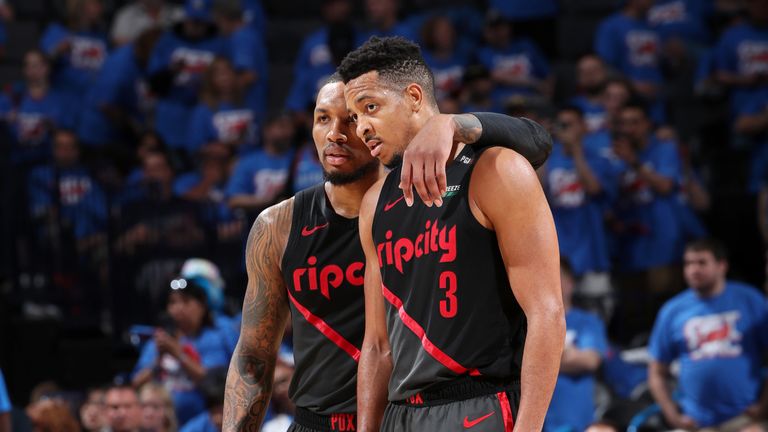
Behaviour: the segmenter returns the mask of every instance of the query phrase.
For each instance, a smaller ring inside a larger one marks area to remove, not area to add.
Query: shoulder
[[[751,303],[765,302],[767,300],[765,298],[757,288],[751,285],[745,283],[733,281],[727,281],[727,286],[730,291],[746,300]]]
[[[374,213],[385,181],[392,173],[391,171],[388,175],[381,178],[369,188],[365,195],[364,195],[360,210],[360,218],[363,219],[371,220]]]
[[[691,303],[697,301],[697,298],[692,289],[689,288],[684,291],[674,296],[665,303],[660,310],[658,315],[658,319],[669,319],[675,316],[684,310],[686,310]]]
[[[526,158],[513,150],[502,147],[493,147],[484,151],[477,157],[476,166],[473,172],[473,179],[477,178],[480,182],[505,180],[508,179],[513,181],[525,179],[531,177],[536,178],[535,172],[533,168]]]
[[[282,229],[287,219],[287,224],[284,228],[289,229],[290,227],[290,216],[292,215],[294,204],[294,196],[281,202],[271,206],[261,212],[257,218],[256,222],[263,226],[274,226]]]

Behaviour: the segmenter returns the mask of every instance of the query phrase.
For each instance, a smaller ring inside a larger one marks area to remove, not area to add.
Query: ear
[[[405,92],[405,97],[407,102],[411,108],[413,112],[417,112],[421,109],[424,104],[424,93],[423,89],[419,84],[415,83],[411,83],[406,87]]]

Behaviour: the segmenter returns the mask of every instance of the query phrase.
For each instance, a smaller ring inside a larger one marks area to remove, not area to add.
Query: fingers
[[[431,199],[425,183],[424,170],[424,166],[423,164],[415,166],[413,171],[412,180],[417,193],[424,203],[426,205],[431,208],[432,204],[432,199]]]
[[[406,204],[410,207],[413,203],[413,194],[412,173],[412,164],[408,153],[406,150],[404,157],[401,174],[401,181],[399,186],[402,190],[405,198]]]
[[[428,160],[426,161],[424,173],[424,182],[428,197],[421,196],[425,202],[430,199],[436,206],[441,206],[442,202],[440,190],[436,175],[436,162]]]
[[[435,172],[436,180],[438,187],[438,197],[440,197],[440,204],[437,205],[442,206],[442,196],[446,193],[447,189],[447,185],[446,164],[437,159],[435,162]]]

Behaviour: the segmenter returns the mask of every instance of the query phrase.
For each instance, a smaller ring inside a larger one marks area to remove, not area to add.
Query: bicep
[[[560,288],[559,254],[553,218],[540,183],[534,171],[524,159],[515,153],[508,152],[502,157],[497,157],[484,168],[478,182],[472,182],[479,187],[471,189],[475,194],[478,207],[494,228],[511,287],[518,302],[528,316],[537,311],[562,308],[562,296]]]

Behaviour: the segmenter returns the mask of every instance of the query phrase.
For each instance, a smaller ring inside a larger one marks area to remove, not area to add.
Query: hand
[[[695,420],[682,413],[678,411],[669,416],[666,416],[668,421],[674,428],[686,430],[695,430],[699,428],[699,427]]]
[[[622,138],[618,138],[613,140],[613,150],[616,156],[622,160],[630,166],[634,166],[637,162],[637,157],[636,153],[628,139]]]
[[[431,117],[411,141],[403,155],[400,187],[403,191],[406,203],[410,207],[413,203],[413,187],[415,187],[419,196],[426,205],[431,207],[433,203],[439,207],[442,203],[442,196],[447,188],[445,168],[453,148],[453,141],[455,124],[451,115],[445,114],[439,114]]]
[[[163,353],[167,353],[177,358],[180,357],[182,352],[181,347],[177,340],[172,336],[168,334],[165,330],[157,329],[154,337],[158,352]]]
[[[54,49],[54,55],[56,56],[63,55],[67,53],[71,50],[72,46],[71,41],[67,38],[58,43]]]

